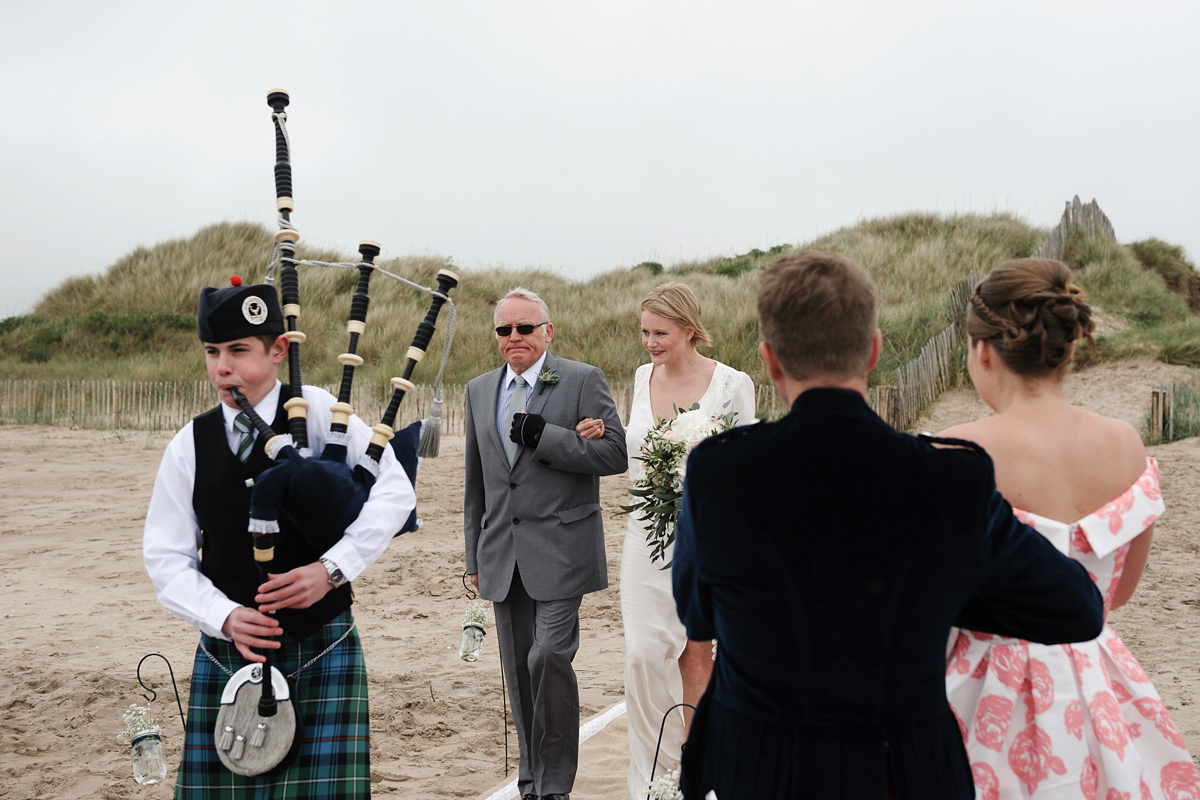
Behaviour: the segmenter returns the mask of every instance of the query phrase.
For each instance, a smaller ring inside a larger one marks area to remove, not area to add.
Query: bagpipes
[[[249,530],[253,538],[254,559],[264,583],[271,568],[281,518],[317,552],[326,552],[357,518],[375,482],[384,452],[391,442],[414,484],[417,455],[437,455],[442,401],[442,377],[453,336],[456,313],[448,292],[459,284],[459,276],[447,269],[438,270],[436,289],[426,288],[373,265],[381,249],[377,242],[363,241],[359,247],[361,259],[357,264],[297,260],[295,247],[300,235],[290,222],[293,203],[290,156],[285,110],[291,100],[285,90],[272,90],[266,99],[272,110],[276,144],[275,185],[279,228],[265,282],[271,283],[273,266],[280,265],[280,297],[288,341],[289,399],[283,403],[288,415],[288,434],[277,434],[256,412],[245,396],[232,389],[233,398],[266,443],[266,454],[276,463],[256,478],[251,491]],[[431,303],[412,340],[402,376],[391,378],[392,396],[365,452],[352,468],[346,463],[354,370],[364,362],[356,351],[365,330],[371,277],[377,272],[429,294]],[[286,762],[298,750],[301,723],[287,677],[270,664],[270,650],[265,650],[266,664],[250,664],[233,675],[224,691],[215,729],[218,757],[230,771],[246,776],[260,775]],[[344,369],[326,443],[319,457],[314,457],[308,443],[307,420],[308,402],[303,398],[299,347],[307,337],[300,331],[299,264],[359,270],[359,275],[351,306],[348,349],[337,358]],[[449,312],[434,400],[426,421],[413,423],[396,437],[395,421],[406,394],[416,389],[410,377],[425,355],[444,304]],[[415,510],[398,534],[416,528]],[[261,682],[261,694],[253,689]]]

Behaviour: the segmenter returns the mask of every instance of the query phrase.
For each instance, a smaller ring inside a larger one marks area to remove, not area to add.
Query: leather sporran
[[[259,702],[263,695],[263,664],[249,664],[236,672],[228,681],[223,691],[214,731],[218,759],[233,773],[250,777],[263,774],[290,762],[300,747],[302,726],[289,681],[277,668],[271,667],[271,685],[275,696],[274,715],[262,716]]]

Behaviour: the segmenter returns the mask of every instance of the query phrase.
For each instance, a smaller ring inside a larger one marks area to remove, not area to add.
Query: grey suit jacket
[[[467,386],[464,520],[466,572],[478,573],[480,593],[487,600],[501,601],[507,598],[515,565],[519,565],[522,581],[530,597],[540,601],[567,599],[608,587],[602,515],[599,500],[599,476],[622,473],[627,468],[625,436],[603,372],[595,367],[546,354],[544,368],[560,376],[557,385],[536,383],[527,410],[543,417],[547,423],[537,448],[521,447],[511,469],[495,422],[497,398],[504,367],[473,379]],[[574,431],[575,425],[586,417],[603,419],[606,433],[600,439],[585,440]]]

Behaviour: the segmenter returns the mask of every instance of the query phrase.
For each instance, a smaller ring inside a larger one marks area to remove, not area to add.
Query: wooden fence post
[[[1154,384],[1151,389],[1151,407],[1148,433],[1152,443],[1159,443],[1163,441],[1164,427],[1164,415],[1166,387]]]

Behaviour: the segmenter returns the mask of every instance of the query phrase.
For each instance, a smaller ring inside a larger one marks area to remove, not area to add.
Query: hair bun
[[[1005,363],[1019,374],[1036,376],[1055,371],[1063,367],[1073,352],[1071,344],[1084,336],[1094,345],[1091,334],[1095,327],[1090,308],[1083,300],[1084,290],[1071,283],[1072,271],[1063,263],[1047,259],[1022,259],[1002,264],[977,286],[969,307],[968,328],[972,340],[988,340],[993,342]]]

